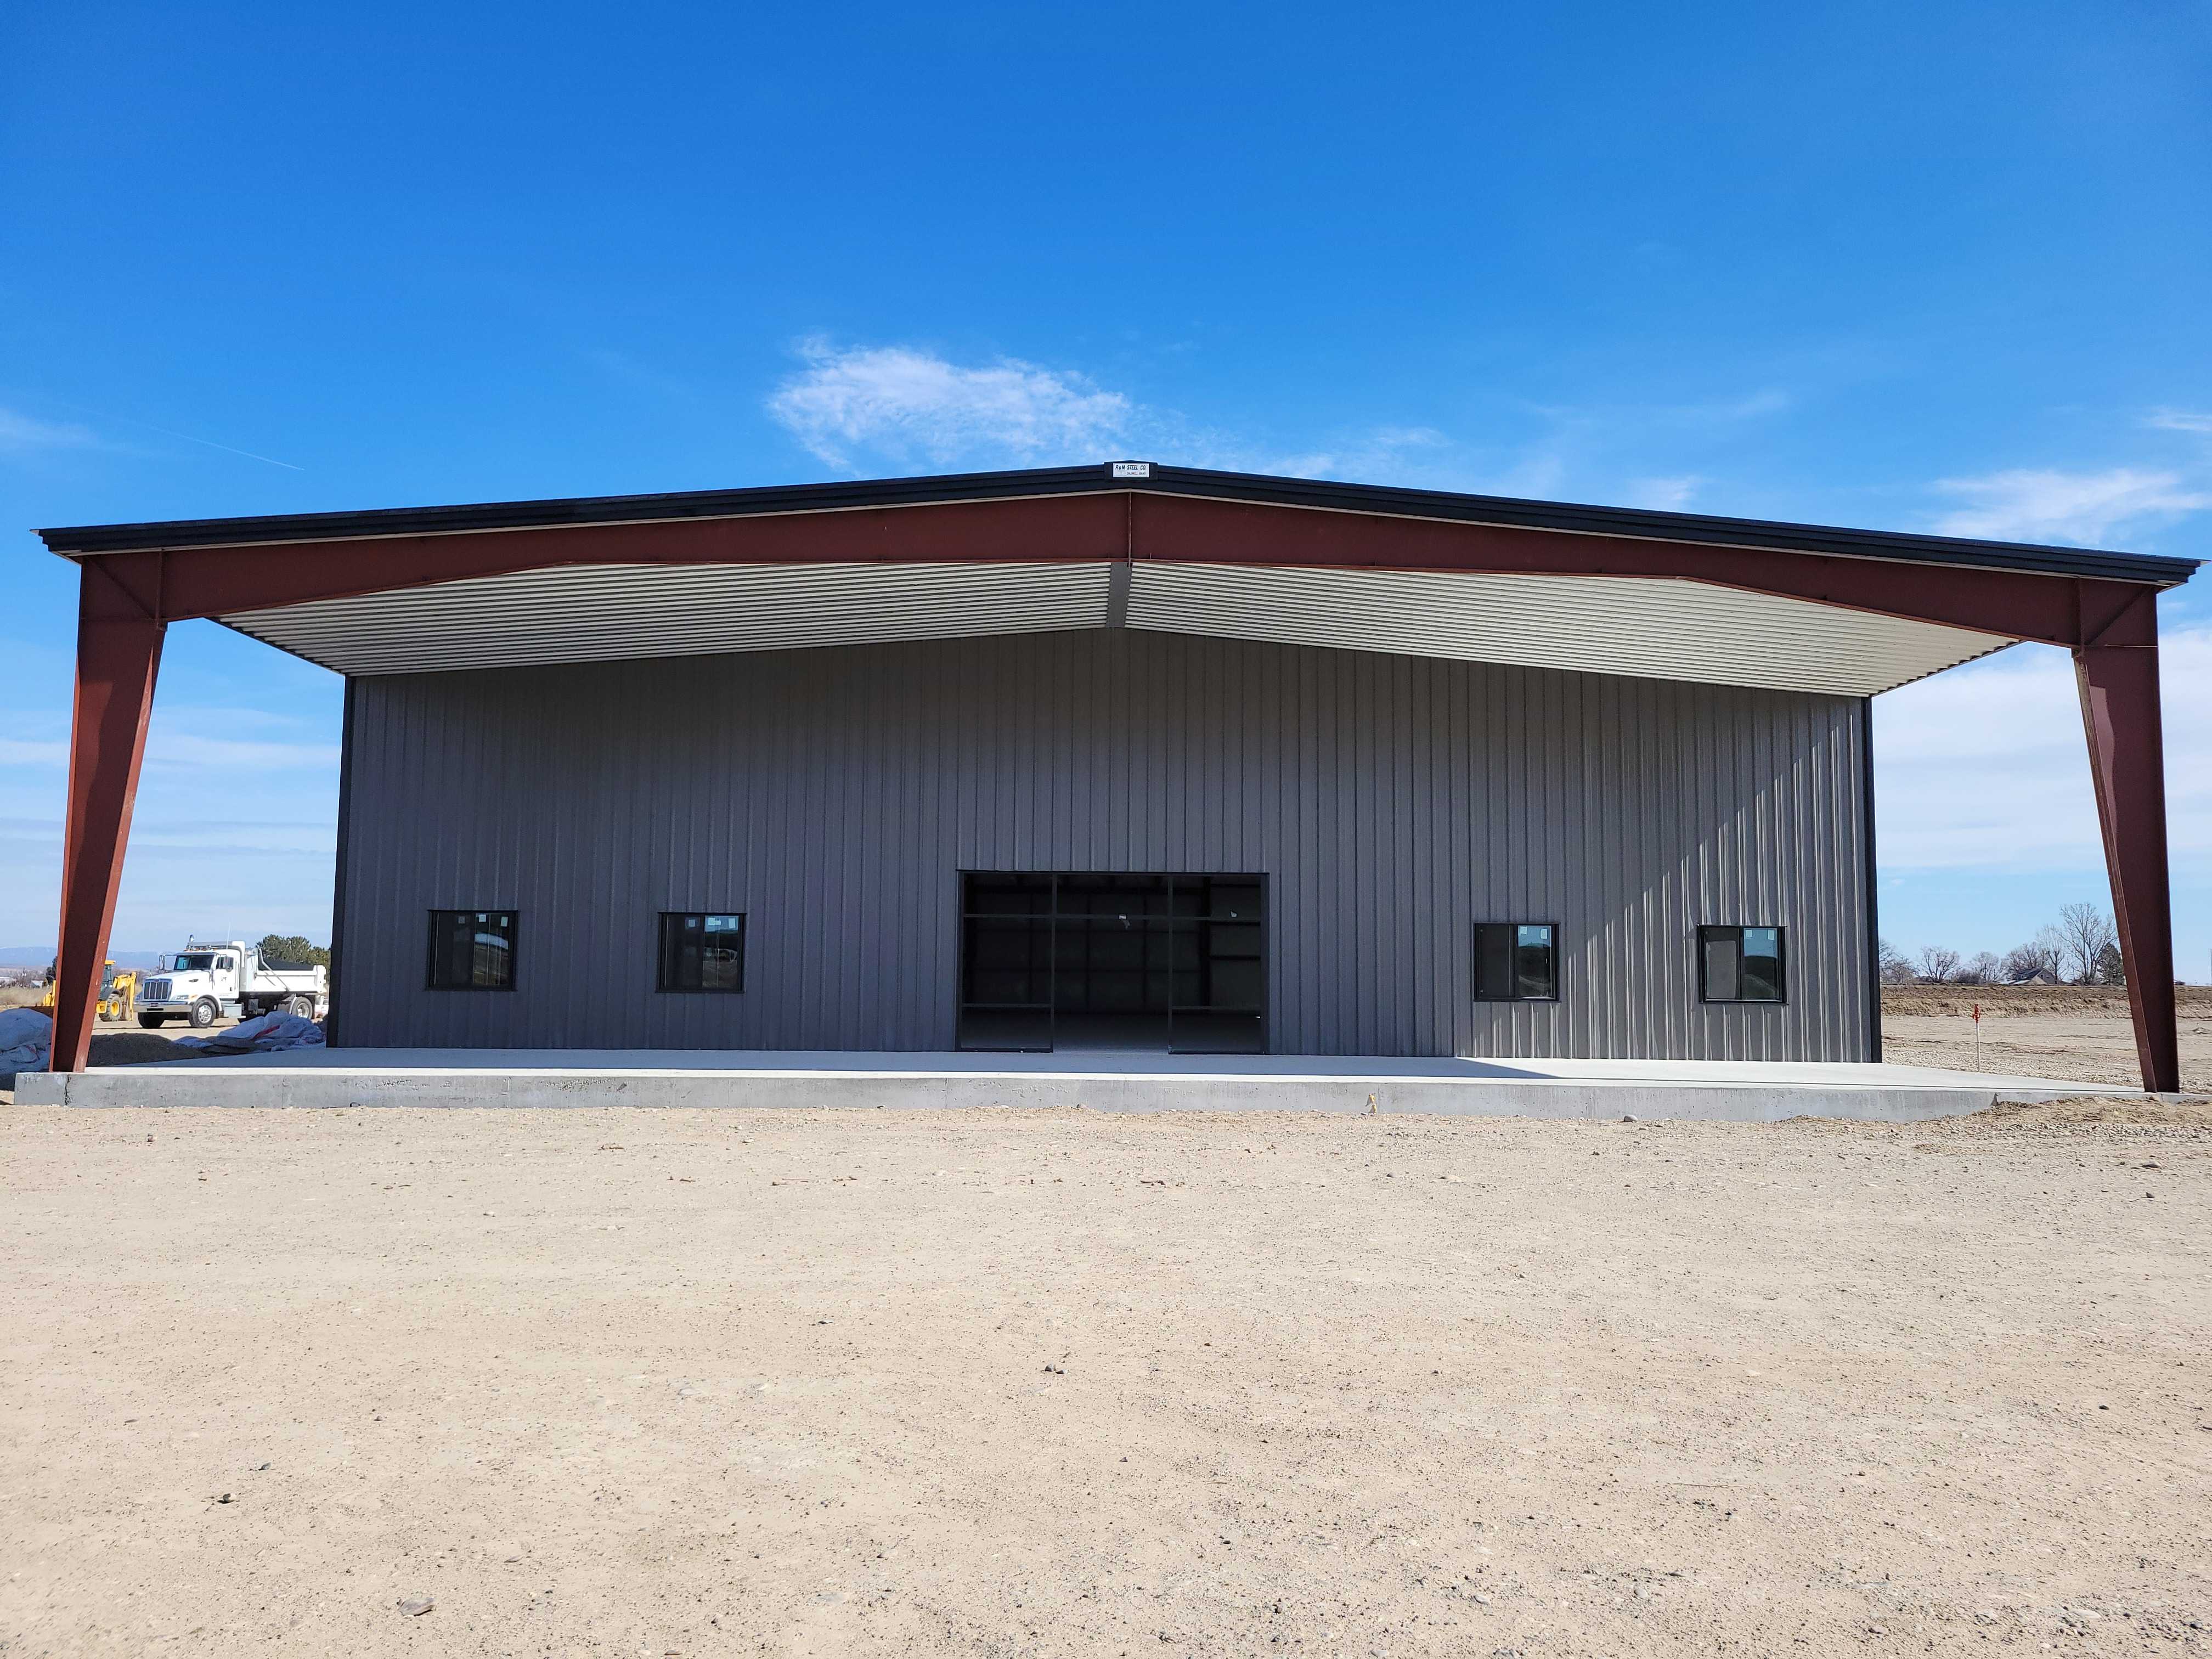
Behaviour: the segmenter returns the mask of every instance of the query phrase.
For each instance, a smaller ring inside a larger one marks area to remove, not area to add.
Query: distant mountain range
[[[54,960],[56,952],[52,945],[25,946],[0,946],[0,969],[27,968],[43,969]],[[111,951],[110,957],[118,969],[151,969],[158,965],[163,952]]]

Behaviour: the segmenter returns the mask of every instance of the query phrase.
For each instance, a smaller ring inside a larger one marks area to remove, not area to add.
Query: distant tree
[[[304,936],[272,934],[263,937],[258,945],[264,960],[328,966],[331,956],[325,948],[313,945]]]
[[[1960,983],[1983,985],[1997,982],[2002,973],[2002,962],[1994,952],[1984,951],[1967,961],[1960,968],[1957,977]]]
[[[2075,983],[2097,983],[2100,961],[2105,951],[2118,943],[2114,926],[2108,914],[2093,903],[2081,902],[2063,907],[2057,929],[2064,959]]]
[[[1956,975],[1961,958],[1958,951],[1942,946],[1931,945],[1922,948],[1918,959],[1920,975],[1927,981],[1938,984],[1950,982]]]
[[[2009,951],[2003,960],[2002,973],[2006,981],[2024,981],[2042,971],[2058,976],[2065,962],[2065,949],[2056,927],[2045,926],[2031,940]]]
[[[2098,983],[2108,986],[2124,986],[2126,982],[2124,964],[2117,944],[2108,944],[2101,951],[2098,958],[2096,979]]]
[[[1911,963],[1887,940],[1878,940],[1878,975],[1882,983],[1891,985],[1910,984],[1916,981],[1917,975]]]

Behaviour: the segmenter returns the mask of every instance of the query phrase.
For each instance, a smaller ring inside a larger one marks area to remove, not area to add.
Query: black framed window
[[[428,979],[429,989],[514,989],[517,913],[495,910],[436,910],[430,912]]]
[[[1786,978],[1783,928],[1766,927],[1709,926],[1698,929],[1701,997],[1706,1002],[1781,1003],[1786,1001]]]
[[[741,913],[661,913],[659,991],[736,993],[743,991],[745,915]]]
[[[1475,927],[1475,1000],[1485,1001],[1551,1000],[1558,998],[1557,928],[1553,924],[1521,923],[1476,923]]]

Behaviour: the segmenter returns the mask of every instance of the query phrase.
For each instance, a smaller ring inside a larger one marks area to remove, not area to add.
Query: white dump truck
[[[240,941],[204,942],[194,939],[181,951],[163,958],[158,970],[140,979],[135,1004],[140,1025],[155,1029],[173,1019],[183,1019],[197,1029],[206,1029],[224,1015],[240,1020],[276,1011],[315,1019],[325,1018],[328,1008],[328,975],[324,966],[264,960],[258,947]]]

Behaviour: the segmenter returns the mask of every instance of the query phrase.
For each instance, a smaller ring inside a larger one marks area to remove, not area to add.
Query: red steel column
[[[82,1073],[86,1064],[165,627],[98,558],[81,562],[80,617],[63,875],[52,1070]]]
[[[2171,1092],[2180,1090],[2168,866],[2154,590],[2146,590],[2110,627],[2074,653],[2097,801],[2143,1085],[2151,1091]]]

